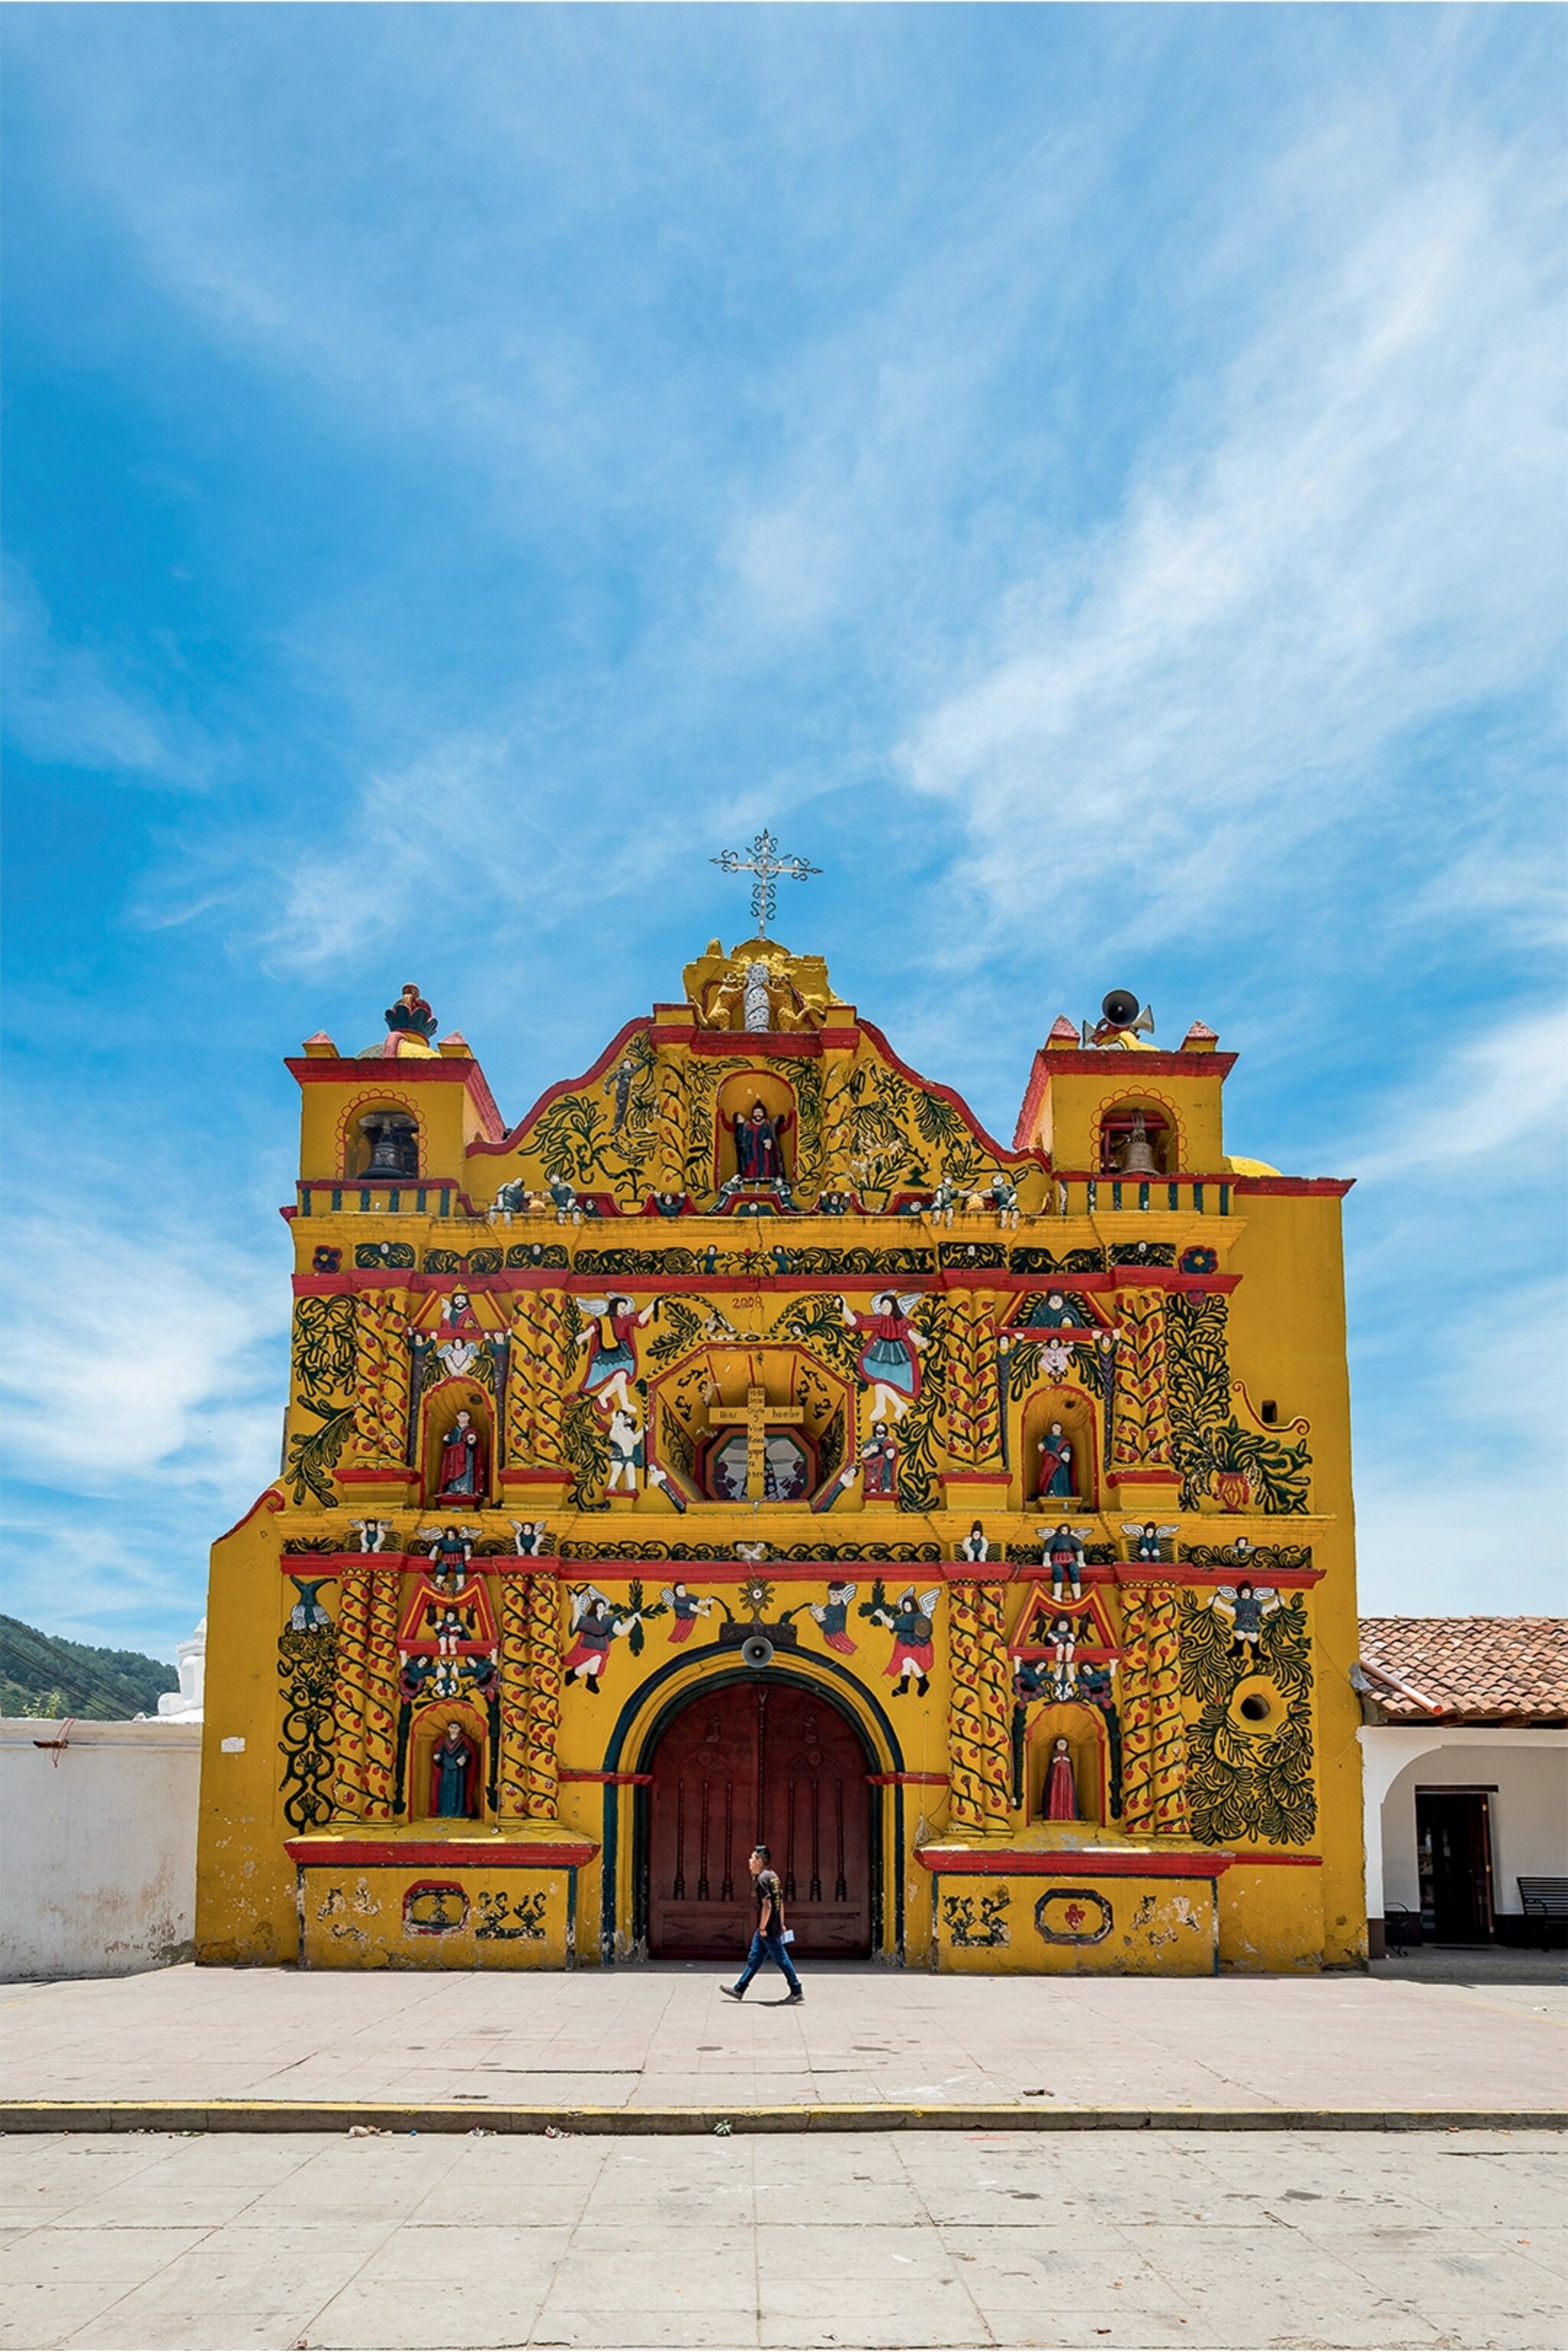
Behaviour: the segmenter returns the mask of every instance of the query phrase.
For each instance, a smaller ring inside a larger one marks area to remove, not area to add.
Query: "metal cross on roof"
[[[799,857],[779,856],[777,840],[765,829],[752,843],[748,857],[736,851],[727,851],[711,860],[728,873],[748,873],[756,877],[752,892],[752,911],[761,937],[776,915],[776,877],[802,881],[822,871]]]

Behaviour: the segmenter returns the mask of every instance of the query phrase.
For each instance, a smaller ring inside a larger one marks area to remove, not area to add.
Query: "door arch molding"
[[[625,1705],[606,1741],[604,1769],[628,1778],[645,1769],[665,1729],[694,1699],[722,1688],[761,1681],[810,1691],[833,1705],[858,1734],[870,1770],[889,1784],[881,1792],[891,1803],[870,1806],[873,1954],[904,1958],[904,1760],[898,1733],[877,1696],[835,1659],[779,1654],[761,1674],[740,1664],[732,1649],[713,1649],[670,1661],[648,1676]],[[601,1856],[601,1958],[605,1965],[647,1948],[646,1892],[650,1811],[647,1788],[623,1784],[605,1787]]]

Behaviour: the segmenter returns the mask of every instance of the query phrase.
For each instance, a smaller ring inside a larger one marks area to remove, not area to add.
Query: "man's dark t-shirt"
[[[754,1890],[758,1906],[758,1929],[765,1936],[776,1935],[782,1927],[782,1885],[778,1874],[769,1867],[758,1874],[754,1882]]]

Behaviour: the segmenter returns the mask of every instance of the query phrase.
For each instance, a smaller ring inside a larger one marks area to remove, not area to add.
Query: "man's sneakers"
[[[804,2002],[805,1998],[804,1990],[798,1986],[788,1994],[785,2002],[782,2005],[796,2005]]]
[[[737,2001],[743,2000],[743,1993],[730,1985],[722,1985],[718,1989],[723,1996]]]

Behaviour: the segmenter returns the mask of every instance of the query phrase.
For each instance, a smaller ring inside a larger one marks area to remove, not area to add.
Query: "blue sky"
[[[1563,14],[1536,8],[8,7],[5,11],[8,1331],[3,1354],[10,1611],[60,1633],[168,1654],[203,1608],[205,1551],[277,1464],[296,1094],[279,1058],[319,1027],[358,1047],[408,975],[472,1042],[510,1118],[658,996],[712,933],[744,934],[744,892],[708,861],[764,824],[824,868],[780,922],[910,1057],[1007,1132],[1037,1042],[1122,982],[1152,1000],[1164,1038],[1203,1017],[1243,1056],[1228,1090],[1231,1147],[1302,1173],[1355,1173],[1348,1231],[1363,1607],[1385,1611],[1560,1609],[1561,1201],[1568,1036],[1561,1009]]]

